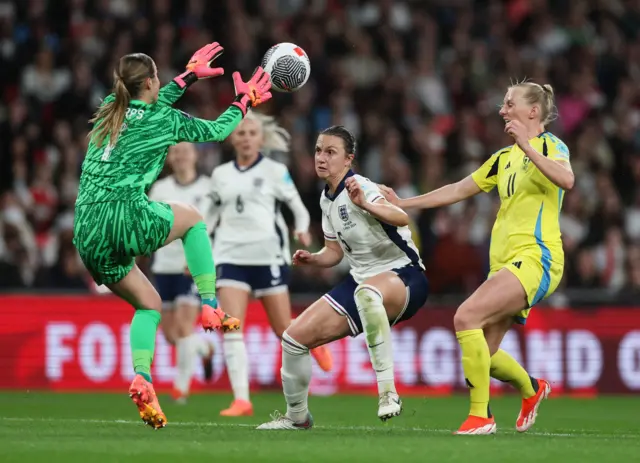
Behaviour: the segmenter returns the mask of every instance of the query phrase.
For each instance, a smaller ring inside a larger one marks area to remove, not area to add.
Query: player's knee
[[[377,288],[371,285],[365,284],[361,284],[355,289],[354,296],[359,312],[368,313],[384,313],[385,310],[383,304],[383,296]]]
[[[281,343],[284,354],[285,353],[296,356],[300,355],[304,355],[309,353],[309,348],[297,340],[289,333],[289,328],[283,332],[281,339]]]
[[[474,329],[478,329],[482,328],[480,319],[478,316],[478,311],[473,309],[469,304],[465,303],[459,306],[454,316],[454,327],[456,331],[462,331]]]
[[[157,292],[153,291],[153,292],[149,291],[140,298],[139,303],[140,308],[143,308],[149,310],[154,310],[160,312],[162,311],[162,301],[160,296]]]

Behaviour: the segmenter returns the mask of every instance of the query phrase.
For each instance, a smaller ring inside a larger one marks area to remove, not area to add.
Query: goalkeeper
[[[163,168],[169,146],[184,141],[193,142],[222,141],[234,130],[251,106],[256,106],[270,99],[270,76],[259,66],[246,84],[237,72],[232,75],[237,97],[230,107],[214,121],[199,119],[171,107],[196,80],[223,75],[223,68],[210,68],[211,62],[222,54],[223,48],[217,43],[211,43],[197,51],[188,63],[186,71],[161,89],[155,62],[148,56],[140,53],[126,55],[120,59],[114,72],[114,90],[104,101],[91,121],[93,125],[87,153],[83,163],[78,196],[75,207],[74,242],[85,265],[97,283],[106,285],[111,291],[132,305],[135,310],[130,329],[130,344],[135,375],[129,393],[145,423],[155,428],[165,427],[167,420],[160,407],[152,383],[150,369],[154,353],[156,333],[161,316],[161,299],[150,282],[135,264],[135,256],[148,255],[178,238],[182,240],[188,267],[202,299],[202,323],[206,330],[220,329],[227,331],[240,328],[238,320],[228,316],[218,308],[215,293],[215,272],[210,242],[202,216],[193,206],[176,202],[153,202],[148,199],[147,193]]]

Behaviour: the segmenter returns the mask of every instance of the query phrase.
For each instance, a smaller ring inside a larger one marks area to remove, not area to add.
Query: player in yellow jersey
[[[458,182],[414,198],[399,199],[391,189],[382,186],[383,192],[389,201],[403,208],[432,208],[450,205],[482,192],[488,192],[497,186],[501,203],[491,235],[490,260],[490,273],[487,279],[458,309],[453,320],[462,353],[462,363],[471,398],[470,415],[455,434],[492,434],[496,432],[496,424],[489,408],[490,376],[510,383],[520,390],[523,398],[521,410],[516,423],[517,431],[524,432],[533,425],[540,402],[551,392],[548,381],[533,378],[506,352],[499,349],[502,339],[513,323],[524,324],[532,307],[555,291],[563,275],[564,259],[559,222],[559,215],[565,190],[573,188],[574,177],[569,160],[569,151],[563,142],[544,128],[553,117],[554,97],[552,87],[524,81],[509,87],[499,113],[505,121],[505,131],[516,141],[513,145],[497,151],[474,173]]]

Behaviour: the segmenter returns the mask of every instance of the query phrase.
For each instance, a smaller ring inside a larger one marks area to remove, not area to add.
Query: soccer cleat
[[[305,421],[301,423],[297,423],[285,415],[283,415],[277,411],[271,415],[272,421],[262,424],[255,429],[260,430],[308,430],[312,428],[314,423],[312,415],[309,412]]]
[[[522,400],[522,406],[516,422],[516,430],[519,432],[525,432],[531,428],[535,422],[537,416],[538,408],[543,400],[547,398],[551,392],[550,384],[546,380],[538,379],[538,392],[533,396]]]
[[[253,407],[251,402],[244,400],[237,399],[232,402],[230,407],[220,412],[220,416],[232,417],[249,416],[253,416]]]
[[[129,389],[129,395],[138,409],[140,416],[144,423],[156,429],[165,427],[167,423],[167,419],[161,409],[155,392],[152,384],[144,379],[141,375],[136,375]]]
[[[333,360],[331,352],[327,346],[321,346],[311,350],[311,354],[318,364],[323,371],[327,372],[331,370],[333,366]]]
[[[380,420],[385,421],[389,419],[400,415],[403,409],[402,402],[398,394],[394,392],[383,392],[379,397],[379,405],[378,416]]]
[[[497,428],[494,417],[486,418],[470,415],[468,417],[458,430],[459,431],[454,432],[455,435],[485,435],[496,434]]]
[[[202,361],[205,381],[210,382],[213,377],[213,358],[215,351],[213,343],[209,341],[209,354],[203,357],[202,356]]]
[[[206,304],[202,306],[202,313],[201,318],[202,326],[205,331],[214,331],[221,328],[225,332],[240,330],[240,321],[237,319],[228,315],[219,308],[216,309]]]

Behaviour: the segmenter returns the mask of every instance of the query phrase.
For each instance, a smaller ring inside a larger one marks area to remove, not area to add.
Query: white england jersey
[[[255,265],[289,265],[291,261],[288,230],[280,209],[283,202],[288,205],[295,218],[295,232],[307,232],[309,225],[309,214],[304,206],[287,168],[284,164],[260,155],[252,165],[242,168],[234,161],[223,164],[214,169],[211,180],[212,214],[209,222],[217,222],[213,243],[214,260],[216,264]]]
[[[182,185],[176,181],[175,177],[172,175],[156,182],[151,189],[148,196],[152,201],[174,201],[186,203],[195,206],[203,215],[210,208],[209,187],[209,181],[207,177],[203,176],[198,177],[194,182],[186,185]],[[168,245],[157,250],[154,254],[151,269],[152,273],[167,274],[183,274],[187,265],[181,240],[176,240]]]
[[[367,279],[380,273],[411,264],[424,268],[417,249],[411,237],[411,232],[408,226],[398,227],[381,222],[364,210],[352,203],[342,180],[334,195],[330,195],[327,186],[321,196],[320,204],[322,211],[322,226],[325,239],[329,241],[338,241],[351,267],[350,272],[356,282],[360,284]],[[367,201],[372,203],[383,197],[376,184],[365,178],[349,171],[344,179],[354,175],[362,188]]]

